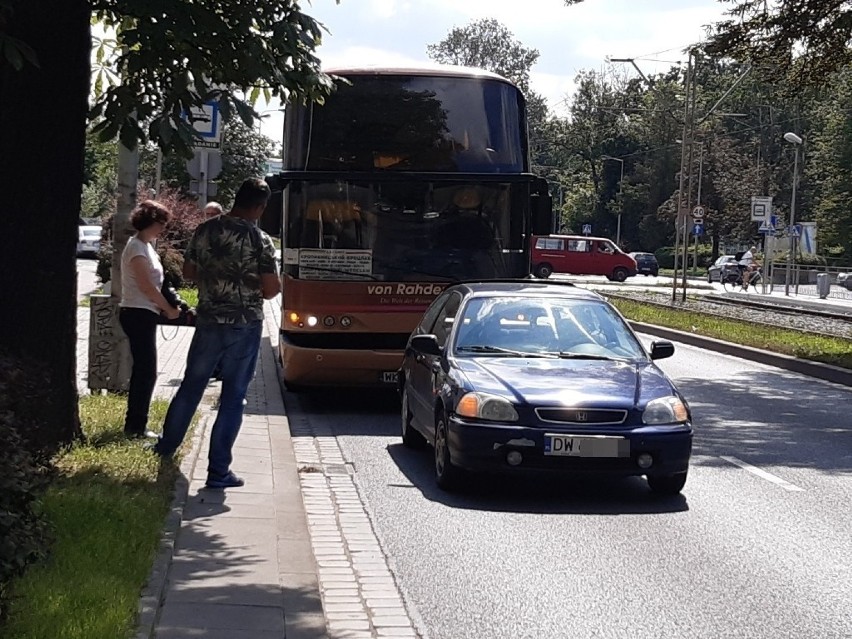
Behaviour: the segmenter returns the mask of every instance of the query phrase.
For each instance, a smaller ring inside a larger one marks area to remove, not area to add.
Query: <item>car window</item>
[[[417,328],[415,333],[422,334],[430,333],[430,329],[435,319],[449,298],[451,294],[450,292],[445,292],[434,300],[430,306],[428,307]]]
[[[564,298],[491,297],[478,297],[470,300],[459,315],[459,325],[455,347],[456,353],[474,356],[483,356],[481,346],[532,353],[571,353],[635,359],[646,358],[644,350],[617,313],[605,301]]]
[[[538,238],[536,242],[535,248],[539,249],[550,250],[562,250],[564,246],[564,240],[556,238]]]
[[[461,295],[455,292],[450,295],[448,300],[436,317],[434,324],[431,329],[431,333],[435,334],[438,340],[439,345],[443,346],[446,344],[447,338],[451,330],[461,302]]]
[[[568,240],[568,251],[573,252],[591,252],[591,242],[588,240]]]

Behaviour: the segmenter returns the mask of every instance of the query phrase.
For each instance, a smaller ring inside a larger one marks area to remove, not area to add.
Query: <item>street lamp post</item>
[[[791,131],[783,135],[784,140],[794,145],[795,150],[794,161],[793,179],[791,201],[789,227],[788,225],[789,247],[786,264],[785,283],[785,296],[789,296],[789,290],[791,278],[792,258],[795,248],[795,238],[793,232],[793,228],[795,220],[796,191],[798,176],[798,169],[799,149],[802,143],[802,138]]]
[[[620,200],[617,218],[617,224],[616,245],[620,246],[620,236],[622,216],[624,207],[622,190],[623,186],[624,170],[624,160],[622,159],[607,155],[603,155],[602,160],[610,160],[619,162],[621,165],[618,193],[619,199]]]

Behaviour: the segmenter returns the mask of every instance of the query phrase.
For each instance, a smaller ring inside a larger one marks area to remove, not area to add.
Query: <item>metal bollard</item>
[[[817,290],[818,294],[821,299],[825,299],[829,295],[830,289],[830,279],[828,273],[818,273],[817,276]]]

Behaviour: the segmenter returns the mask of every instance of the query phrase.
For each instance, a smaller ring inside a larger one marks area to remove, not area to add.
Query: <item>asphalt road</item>
[[[96,275],[97,259],[87,259],[79,258],[76,260],[77,266],[78,281],[77,290],[77,296],[78,300],[82,300],[97,287],[97,277]]]
[[[407,603],[424,636],[432,638],[723,638],[852,637],[852,389],[680,345],[674,357],[659,364],[676,381],[692,405],[697,433],[692,468],[682,497],[655,499],[641,479],[603,481],[578,478],[517,480],[478,478],[463,495],[449,496],[434,487],[430,452],[413,452],[400,446],[395,396],[334,393],[288,400],[288,414],[334,433],[346,459],[353,464],[360,493]]]

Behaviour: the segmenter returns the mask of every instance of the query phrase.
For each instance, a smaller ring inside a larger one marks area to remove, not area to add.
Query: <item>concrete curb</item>
[[[716,352],[723,353],[806,375],[831,382],[847,386],[852,386],[852,370],[831,365],[803,360],[795,357],[731,343],[682,331],[644,323],[629,321],[630,325],[638,332],[646,333],[674,341],[681,342]]]
[[[189,478],[193,476],[194,469],[200,456],[205,433],[211,421],[212,413],[208,404],[201,404],[201,417],[193,431],[189,453],[182,460],[180,466],[180,474],[175,483],[174,495],[167,515],[164,521],[159,547],[146,584],[140,597],[135,639],[153,639],[165,593],[174,554],[175,543],[181,526],[184,508],[188,499],[189,489]],[[202,401],[210,398],[207,391]]]

